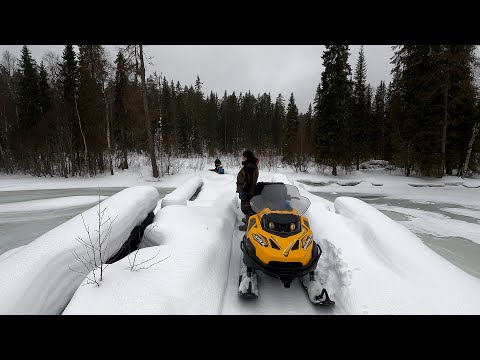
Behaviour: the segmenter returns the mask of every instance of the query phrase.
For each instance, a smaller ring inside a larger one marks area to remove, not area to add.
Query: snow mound
[[[480,314],[480,280],[464,272],[428,248],[413,234],[403,226],[392,220],[378,210],[358,199],[347,197],[339,197],[334,201],[335,209],[342,219],[329,219],[329,224],[337,224],[337,234],[329,228],[329,233],[323,234],[330,243],[334,245],[337,252],[336,256],[347,264],[350,272],[349,283],[343,294],[349,299],[355,299],[353,303],[343,304],[340,298],[340,306],[349,307],[348,313],[403,314]],[[345,234],[349,232],[349,239],[341,238]],[[343,223],[343,227],[338,226]]]
[[[337,180],[322,181],[314,180],[316,181],[304,180],[299,180],[302,184],[304,188],[305,186],[305,185],[309,187],[323,186],[327,186],[332,184],[336,184],[337,182]]]
[[[463,184],[461,185],[467,188],[480,188],[480,184],[478,185],[471,185]]]
[[[416,187],[443,187],[446,185],[442,183],[408,183],[409,186]]]
[[[363,181],[337,181],[337,184],[341,186],[355,186],[361,183]]]
[[[203,186],[203,180],[199,175],[195,175],[188,180],[173,191],[165,196],[161,201],[161,208],[172,205],[186,205],[188,200],[196,193],[199,188]]]
[[[158,219],[148,236],[151,243],[162,245],[143,248],[138,251],[137,263],[150,259],[145,265],[154,264],[150,268],[137,271],[130,271],[128,258],[122,259],[116,263],[112,264],[100,287],[90,285],[79,286],[71,302],[65,310],[64,314],[219,314],[227,281],[230,254],[232,244],[230,240],[234,226],[236,206],[233,201],[226,201],[221,208],[209,207],[172,205],[161,209],[157,215]]]
[[[98,202],[99,198],[98,196],[72,196],[68,197],[63,197],[48,199],[39,200],[35,200],[20,202],[0,204],[0,213],[9,212],[18,212],[41,211],[65,208],[70,207],[80,206],[90,204]],[[100,196],[100,201],[106,200],[107,196]]]
[[[85,276],[77,272],[85,272],[85,267],[73,256],[73,250],[80,256],[87,257],[86,247],[79,242],[78,237],[88,241],[87,227],[90,231],[90,235],[94,238],[98,227],[98,206],[94,206],[41,236],[8,257],[2,256],[0,263],[0,314],[57,314],[61,313],[71,298],[80,283],[84,280]],[[109,218],[113,220],[108,245],[105,251],[105,260],[118,251],[135,226],[139,225],[155,207],[158,201],[159,194],[153,186],[136,186],[124,190],[103,201],[99,206],[104,213],[104,222]],[[108,230],[106,224],[101,233]],[[105,276],[108,276],[108,268]]]
[[[463,185],[463,181],[447,181],[443,183],[447,186],[458,186]]]

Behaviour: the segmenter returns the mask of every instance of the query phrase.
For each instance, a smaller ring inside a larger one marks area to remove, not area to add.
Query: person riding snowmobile
[[[212,171],[218,172],[216,173],[223,174],[224,172],[223,165],[221,163],[220,159],[217,158],[214,163],[215,165],[215,169]]]
[[[242,167],[237,176],[237,188],[236,192],[239,193],[239,197],[241,201],[241,210],[247,217],[241,220],[246,224],[250,215],[254,213],[250,205],[250,199],[255,195],[255,189],[259,175],[258,166],[259,161],[251,150],[245,150],[242,155]],[[245,231],[247,225],[239,226],[239,230]]]

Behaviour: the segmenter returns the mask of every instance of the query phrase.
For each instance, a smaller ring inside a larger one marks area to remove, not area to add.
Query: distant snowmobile
[[[240,273],[238,294],[242,297],[249,298],[258,298],[257,270],[261,271],[270,276],[281,280],[285,288],[289,288],[291,283],[295,278],[299,278],[313,304],[328,305],[336,304],[329,297],[327,292],[320,283],[319,279],[314,274],[322,251],[319,245],[314,241],[312,231],[309,227],[309,221],[303,215],[310,205],[310,200],[300,194],[298,189],[294,186],[281,183],[258,183],[256,188],[260,188],[260,193],[252,198],[250,202],[255,214],[249,217],[245,236],[241,242],[241,249],[243,253],[243,263]]]
[[[210,171],[213,171],[219,174],[224,174],[224,169],[222,164],[221,163],[220,159],[217,158],[215,161],[215,167],[214,169],[210,169]]]

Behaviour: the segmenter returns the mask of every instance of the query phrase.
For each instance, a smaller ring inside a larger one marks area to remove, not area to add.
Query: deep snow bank
[[[11,249],[7,251],[0,255],[0,262],[5,259],[11,256],[26,246],[27,245],[23,245],[16,248]]]
[[[343,266],[333,266],[333,273],[343,279],[340,295],[349,302],[342,305],[343,298],[339,298],[341,306],[345,306],[349,313],[402,314],[480,314],[480,280],[464,272],[428,248],[413,234],[403,226],[397,223],[371,206],[358,199],[347,197],[338,197],[334,203],[337,214],[319,214],[312,220],[314,231],[322,237],[327,256],[334,254],[335,262]],[[327,265],[332,266],[332,260]],[[331,269],[326,274],[332,273]]]
[[[188,201],[203,184],[203,180],[199,175],[195,175],[189,179],[173,191],[165,196],[160,203],[161,208],[171,205],[186,205]],[[158,211],[158,205],[156,209],[156,214]]]
[[[151,259],[144,264],[149,265],[162,260],[148,269],[130,271],[129,260],[125,258],[112,265],[99,288],[91,285],[79,286],[71,302],[65,310],[63,314],[219,314],[224,293],[226,287],[231,248],[231,237],[236,215],[236,197],[231,200],[223,200],[223,207],[211,207],[172,205],[161,209],[157,214],[157,220],[151,232],[146,231],[149,243],[160,245],[139,249],[136,263]]]
[[[58,314],[63,310],[78,286],[83,281],[84,276],[69,269],[69,266],[76,271],[85,271],[83,265],[74,258],[73,251],[77,252],[80,256],[86,256],[86,249],[76,238],[87,239],[86,226],[94,238],[96,234],[95,230],[98,226],[98,205],[90,209],[46,233],[37,239],[7,257],[2,257],[0,264],[0,314]],[[105,260],[119,249],[134,227],[140,224],[155,207],[159,196],[157,190],[150,186],[136,186],[122,191],[101,202],[101,211],[105,210],[104,215],[104,221],[110,216],[113,220],[110,238],[105,254]]]

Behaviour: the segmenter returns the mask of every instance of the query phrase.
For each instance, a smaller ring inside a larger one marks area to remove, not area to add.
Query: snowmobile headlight
[[[294,231],[296,227],[295,223],[291,223],[289,227],[292,232]]]
[[[306,250],[311,243],[312,243],[313,239],[313,235],[311,234],[307,237],[302,239],[302,249],[305,250]]]
[[[265,247],[268,247],[268,244],[266,239],[262,236],[257,234],[253,234],[253,238],[261,245]]]

